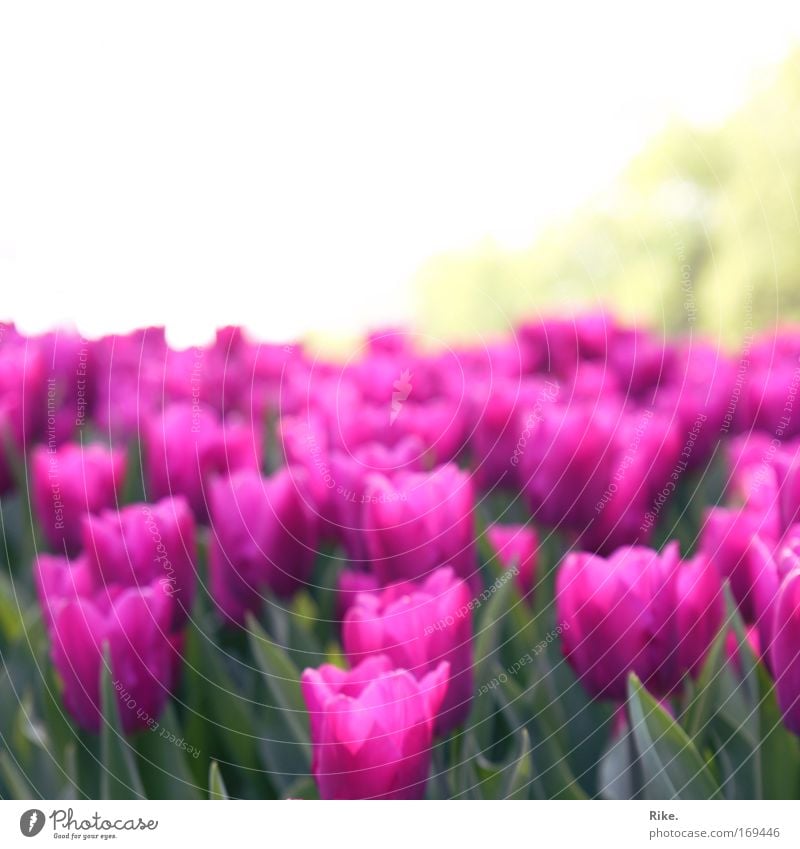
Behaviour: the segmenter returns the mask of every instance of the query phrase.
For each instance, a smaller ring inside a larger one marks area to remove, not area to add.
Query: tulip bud
[[[617,400],[600,404],[588,403],[552,404],[544,407],[524,449],[520,465],[525,493],[534,516],[548,525],[582,532],[596,517],[596,505],[600,502],[617,467],[614,454],[614,441],[620,418]]]
[[[720,578],[712,564],[702,556],[681,564],[677,543],[672,543],[661,553],[640,547],[621,548],[607,559],[594,555],[575,553],[568,555],[559,570],[556,583],[556,601],[559,621],[569,626],[563,633],[564,654],[589,693],[598,698],[625,699],[627,676],[633,670],[656,696],[666,696],[679,688],[686,673],[696,675],[721,624],[724,612]]]
[[[781,585],[786,576],[800,566],[798,551],[800,526],[795,525],[788,529],[782,540],[777,545],[757,534],[752,538],[747,557],[748,576],[752,587],[751,594],[755,625],[757,629],[759,643],[767,666],[771,666],[771,648],[774,636],[775,612]]]
[[[381,584],[422,578],[441,565],[451,565],[458,576],[477,586],[478,581],[473,511],[474,495],[470,476],[453,464],[447,464],[427,473],[402,472],[390,480],[382,475],[369,476],[363,514],[365,545],[373,569]]]
[[[359,594],[376,591],[380,588],[377,578],[369,572],[352,569],[343,569],[339,574],[336,595],[336,615],[339,620],[343,620],[346,613],[355,601]]]
[[[423,799],[430,765],[434,720],[439,711],[447,686],[449,671],[447,662],[443,661],[436,669],[419,679],[406,670],[392,669],[390,658],[381,655],[367,659],[348,672],[330,665],[303,671],[302,690],[309,712],[313,750],[312,767],[322,799]]]
[[[41,353],[46,370],[47,402],[46,440],[50,448],[66,443],[78,430],[84,428],[92,416],[95,394],[94,344],[73,333],[60,331],[42,335],[30,340]]]
[[[221,422],[215,411],[198,403],[194,404],[174,404],[167,408],[161,418],[148,421],[143,427],[147,497],[152,500],[172,495],[182,495],[186,497],[197,520],[205,523],[208,518],[208,487],[212,476],[225,475],[241,469],[260,470],[261,438],[242,423]]]
[[[532,603],[535,588],[539,541],[536,531],[527,525],[506,525],[494,524],[487,529],[487,538],[503,568],[515,570],[515,581],[522,596]]]
[[[317,543],[317,523],[305,489],[301,486],[303,478],[299,471],[284,467],[271,477],[263,478],[256,472],[247,470],[211,482],[210,497],[211,535],[209,557],[210,583],[213,597],[222,612],[236,623],[243,623],[246,612],[260,611],[264,592],[270,590],[280,597],[289,597],[308,581],[313,567]]]
[[[773,627],[773,641],[769,648],[772,669],[775,677],[777,698],[786,726],[796,734],[800,734],[800,569],[794,569],[782,582],[778,594],[774,612]]]
[[[48,411],[45,396],[45,370],[41,352],[16,339],[0,347],[0,494],[10,491],[15,483],[15,462],[23,463],[26,444],[37,437],[44,429],[46,435],[49,422],[49,412],[52,412],[52,444],[56,445],[55,430],[55,409]]]
[[[195,525],[186,501],[182,498],[167,498],[155,504],[134,504],[117,511],[105,511],[96,516],[88,515],[84,517],[83,531],[84,549],[95,587],[103,587],[112,584],[128,587],[145,585],[157,580],[164,582],[166,592],[173,602],[172,630],[176,631],[185,623],[192,608],[197,583],[196,572]]]
[[[55,609],[50,630],[52,660],[64,684],[64,704],[79,726],[95,733],[101,728],[100,674],[104,664],[104,651],[107,646],[110,657],[110,675],[116,694],[123,730],[128,733],[147,727],[149,719],[156,719],[164,707],[172,682],[172,656],[174,651],[169,638],[171,602],[160,580],[138,588],[116,587],[98,591],[93,598],[71,598]]]
[[[71,561],[64,557],[45,554],[40,554],[36,559],[34,567],[34,578],[43,619],[47,628],[51,626],[53,619],[67,601],[90,597],[94,593],[95,587],[92,573],[84,556]]]
[[[100,445],[81,445],[66,443],[53,450],[40,446],[34,449],[31,464],[32,505],[37,519],[50,546],[56,550],[74,554],[80,550],[82,543],[82,516],[88,513],[95,514],[102,510],[116,507],[125,474],[126,456],[121,452],[113,453]]]
[[[335,486],[329,490],[329,515],[336,529],[336,535],[343,543],[349,560],[356,563],[368,561],[362,519],[367,496],[368,479],[371,474],[380,473],[390,480],[403,471],[421,471],[424,448],[422,443],[417,437],[407,437],[391,448],[375,443],[368,443],[356,449],[350,454],[337,450],[330,453],[330,470]]]
[[[716,567],[721,576],[729,579],[732,593],[745,621],[754,621],[756,616],[753,575],[751,568],[751,552],[753,541],[757,536],[772,545],[779,537],[779,529],[770,517],[744,507],[735,509],[716,507],[708,510],[701,533],[700,550]]]
[[[439,665],[442,660],[449,661],[450,679],[441,712],[436,721],[436,733],[444,734],[464,722],[469,712],[473,692],[472,633],[472,612],[471,595],[466,584],[455,576],[451,567],[436,569],[424,582],[416,585],[406,581],[390,585],[381,591],[359,595],[346,614],[342,632],[344,649],[351,663],[356,663],[368,656],[384,654],[390,658],[396,667],[407,669],[420,679]]]

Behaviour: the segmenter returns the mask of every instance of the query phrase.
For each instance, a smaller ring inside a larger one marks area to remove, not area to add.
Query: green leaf
[[[77,752],[75,743],[71,742],[65,746],[63,757],[63,766],[66,777],[58,798],[66,800],[77,799],[80,786]]]
[[[797,799],[800,794],[800,740],[783,725],[782,716],[776,700],[774,685],[765,669],[759,666],[758,674],[761,697],[759,714],[761,783],[763,799]]]
[[[144,457],[142,444],[137,437],[133,437],[128,444],[126,454],[125,478],[122,484],[122,503],[131,504],[146,501],[144,489],[144,480],[143,469]]]
[[[312,777],[304,777],[289,785],[285,791],[283,798],[288,799],[319,800],[319,792],[316,783]]]
[[[279,646],[272,642],[252,615],[247,615],[248,638],[255,661],[262,672],[266,686],[277,707],[279,708],[306,763],[310,763],[310,740],[307,713],[300,685],[300,674],[284,650]]]
[[[603,798],[611,800],[627,800],[636,798],[638,793],[637,764],[635,747],[631,731],[627,731],[618,738],[612,741],[601,757],[598,773],[598,794]]]
[[[517,745],[514,759],[509,767],[505,769],[506,777],[503,790],[503,798],[510,799],[529,799],[533,779],[532,750],[530,736],[527,729],[522,727],[517,735]]]
[[[214,800],[229,800],[229,796],[217,761],[213,759],[210,764],[209,771],[208,785],[209,789],[209,799]]]
[[[196,747],[184,738],[176,713],[171,704],[167,704],[159,719],[152,727],[137,734],[134,745],[139,756],[138,761],[140,774],[149,799],[203,799],[202,787],[198,787],[188,763],[188,758],[192,757]]]
[[[730,726],[722,714],[715,716],[709,729],[709,737],[714,751],[713,760],[719,774],[721,792],[726,799],[762,799],[759,773],[758,742],[750,740],[742,731],[742,726]]]
[[[39,798],[40,794],[32,787],[27,778],[23,774],[9,752],[0,750],[0,776],[8,787],[11,792],[11,797],[18,800]]]
[[[642,770],[644,795],[649,799],[710,799],[719,797],[719,788],[708,767],[685,732],[644,688],[635,674],[631,673],[628,684],[628,705],[632,730]]]
[[[695,685],[695,692],[686,710],[684,724],[687,733],[692,739],[696,738],[705,730],[719,703],[719,677],[722,664],[726,662],[725,649],[725,643],[728,631],[726,623],[720,630],[712,644],[705,662]]]
[[[187,703],[190,707],[184,725],[187,734],[205,754],[211,752],[212,740],[218,740],[233,761],[249,770],[256,770],[260,767],[258,742],[261,738],[256,728],[252,704],[241,691],[241,686],[232,679],[222,656],[222,650],[207,634],[200,630],[198,620],[193,620],[187,630],[186,658],[184,682]],[[196,780],[204,780],[201,774]]]
[[[106,645],[100,683],[103,716],[101,730],[101,774],[100,797],[104,799],[128,799],[145,798],[144,788],[135,762],[134,751],[123,735],[115,689],[112,682],[109,652]]]
[[[568,759],[559,744],[555,726],[551,722],[550,715],[546,712],[541,712],[528,724],[532,731],[533,744],[531,761],[533,765],[534,785],[533,790],[539,799],[561,799],[586,800],[588,796],[580,785],[572,771]]]
[[[477,617],[474,655],[475,659],[475,681],[479,687],[491,680],[493,667],[500,648],[503,630],[503,624],[509,612],[510,603],[514,592],[513,581],[505,581],[492,595],[479,610]]]

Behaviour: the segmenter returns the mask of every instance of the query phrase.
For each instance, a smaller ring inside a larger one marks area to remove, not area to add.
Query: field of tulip
[[[68,331],[27,338],[8,324],[0,332],[0,797],[36,799],[188,798],[745,799],[800,798],[800,332],[787,330],[751,338],[739,352],[725,352],[694,338],[674,339],[622,325],[605,313],[532,320],[493,344],[428,349],[413,332],[391,329],[371,334],[346,360],[323,359],[303,345],[256,344],[237,328],[223,328],[210,345],[175,351],[159,327],[90,341]]]

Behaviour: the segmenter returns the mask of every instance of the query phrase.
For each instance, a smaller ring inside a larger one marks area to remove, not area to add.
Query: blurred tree
[[[673,333],[693,330],[735,345],[752,331],[800,319],[800,51],[796,52],[752,97],[748,103],[717,129],[698,129],[682,123],[671,126],[636,158],[613,188],[567,220],[551,226],[528,250],[508,253],[487,242],[471,252],[436,257],[422,269],[416,282],[418,322],[429,333],[453,339],[504,331],[512,321],[537,313],[608,306],[625,319],[645,321]]]

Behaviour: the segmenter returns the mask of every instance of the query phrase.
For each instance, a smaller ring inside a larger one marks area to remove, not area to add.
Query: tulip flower
[[[754,356],[747,380],[742,387],[740,401],[737,413],[737,425],[741,431],[746,432],[753,430],[761,431],[783,438],[791,438],[800,434],[800,417],[794,415],[786,416],[787,392],[796,379],[795,372],[797,361],[797,356],[784,360],[779,357],[775,358],[774,352],[764,351],[762,361]]]
[[[321,522],[320,529],[322,536],[336,538],[336,529],[333,516],[335,492],[337,484],[332,467],[330,449],[326,423],[321,416],[311,413],[307,416],[286,416],[281,419],[279,426],[279,437],[283,452],[285,465],[291,468],[302,468],[305,474],[305,485],[311,497],[314,509]]]
[[[330,454],[330,471],[335,487],[329,490],[329,514],[336,529],[336,536],[343,544],[348,558],[351,562],[362,563],[369,560],[363,527],[364,506],[367,501],[367,491],[368,479],[371,474],[380,473],[390,480],[403,471],[421,471],[424,446],[417,437],[407,437],[391,448],[377,443],[365,443],[349,455],[337,449]]]
[[[474,495],[470,476],[453,464],[447,464],[427,473],[403,472],[390,479],[384,475],[368,476],[363,516],[365,547],[374,573],[382,584],[425,577],[437,567],[446,564],[452,566],[458,576],[477,586],[478,582],[473,511]]]
[[[536,378],[518,380],[492,376],[488,379],[484,378],[475,383],[473,403],[476,422],[470,441],[475,463],[475,474],[479,488],[489,489],[495,486],[516,490],[521,486],[520,460],[546,408],[554,403],[558,397],[559,387],[555,381],[546,381]]]
[[[445,695],[449,673],[447,661],[443,661],[436,669],[419,679],[406,670],[393,669],[388,657],[380,655],[367,659],[349,671],[330,665],[303,671],[302,690],[309,713],[313,749],[312,768],[322,799],[423,799],[430,765],[435,719]]]
[[[94,576],[85,557],[79,557],[71,561],[65,557],[45,554],[40,554],[36,559],[34,567],[34,578],[39,602],[45,624],[49,629],[54,618],[67,601],[92,597],[95,590]]]
[[[215,411],[199,404],[175,404],[167,408],[160,419],[146,422],[143,428],[147,490],[148,499],[157,499],[172,495],[183,495],[188,501],[198,521],[206,522],[208,518],[208,487],[212,476],[223,475],[242,469],[260,470],[261,440],[249,427],[237,422],[221,422]]]
[[[31,468],[32,506],[49,545],[58,551],[66,550],[70,554],[78,553],[82,544],[82,516],[87,513],[95,513],[117,505],[125,474],[126,456],[120,451],[113,453],[99,444],[85,446],[67,443],[55,449],[39,446],[33,450]]]
[[[228,328],[219,333],[213,345],[176,350],[168,350],[163,360],[161,374],[164,398],[168,404],[179,403],[201,405],[204,410],[212,409],[221,415],[247,406],[243,401],[251,376],[240,367],[238,345],[244,342],[240,337],[237,345],[237,333],[235,328]]]
[[[616,337],[624,331],[616,325],[611,317],[602,313],[580,315],[564,319],[549,317],[521,325],[516,331],[524,362],[529,370],[546,370],[551,373],[562,376],[571,375],[580,360],[594,360],[604,358],[613,346]]]
[[[781,540],[776,544],[770,539],[759,534],[754,535],[748,548],[747,565],[747,574],[750,581],[754,626],[757,631],[759,644],[767,666],[771,665],[771,648],[774,636],[776,610],[781,584],[788,574],[800,566],[800,525],[795,525],[788,529]]]
[[[730,580],[731,590],[744,619],[750,623],[756,618],[753,575],[751,567],[752,558],[751,551],[754,538],[759,537],[770,545],[776,543],[780,534],[774,511],[766,514],[743,507],[733,508],[715,507],[707,511],[700,538],[700,550],[716,567],[721,576]]]
[[[701,556],[685,562],[680,561],[677,543],[672,543],[661,553],[640,547],[621,548],[607,559],[592,554],[574,553],[568,555],[558,572],[556,584],[556,602],[559,621],[565,625],[563,640],[564,654],[589,693],[598,698],[625,699],[627,675],[632,670],[656,695],[665,696],[679,689],[685,674],[696,675],[721,624],[724,612],[720,578],[712,564]]]
[[[786,726],[796,734],[800,734],[800,569],[795,568],[783,581],[778,592],[772,625],[773,641],[769,649],[772,670],[775,677],[777,698]]]
[[[800,522],[800,447],[796,440],[793,444],[785,446],[784,450],[777,452],[772,463],[775,480],[775,488],[766,487],[765,497],[770,498],[777,490],[779,505],[780,523],[783,528],[787,528]]]
[[[725,650],[728,661],[741,676],[743,667],[738,636],[734,629],[730,629],[726,635],[725,642]],[[759,635],[759,631],[755,625],[745,626],[745,638],[750,651],[755,658],[761,658],[763,653],[761,649],[761,641]]]
[[[0,495],[13,488],[15,480],[15,463],[22,463],[28,442],[38,436],[43,430],[49,441],[50,433],[55,445],[55,408],[51,410],[46,406],[45,391],[46,386],[44,365],[41,352],[19,340],[15,339],[0,347]]]
[[[623,415],[615,399],[598,404],[589,403],[550,404],[544,407],[530,431],[520,459],[520,472],[531,511],[536,518],[553,527],[563,526],[576,532],[586,529],[596,517],[596,506],[601,500],[617,468],[615,453],[615,434]]]
[[[134,504],[117,511],[105,511],[96,516],[88,515],[84,517],[83,531],[84,549],[95,586],[119,585],[126,587],[146,585],[156,580],[165,580],[167,593],[173,602],[173,631],[177,631],[185,622],[192,608],[197,581],[196,576],[195,524],[187,503],[183,498],[166,498],[154,504]]]
[[[41,353],[47,373],[47,441],[50,446],[60,445],[68,441],[78,429],[82,428],[91,420],[95,398],[94,344],[73,333],[58,331],[37,337],[31,341]]]
[[[640,396],[653,391],[670,373],[674,365],[676,351],[670,346],[665,344],[663,339],[658,338],[642,329],[617,329],[613,341],[608,350],[609,365],[616,374],[621,385],[623,393],[627,395]]]
[[[317,542],[317,523],[299,470],[284,468],[271,477],[263,478],[256,472],[246,470],[212,482],[210,492],[211,536],[209,558],[210,582],[213,597],[222,612],[236,623],[243,623],[246,612],[260,611],[264,592],[270,590],[280,597],[288,597],[307,582],[313,568]]]
[[[384,654],[391,659],[396,667],[407,669],[419,679],[436,668],[443,659],[449,662],[450,680],[440,714],[436,721],[436,733],[443,734],[462,724],[469,713],[473,691],[472,628],[472,597],[467,585],[456,577],[451,568],[445,567],[436,570],[421,583],[401,582],[390,585],[378,592],[360,594],[347,612],[343,625],[342,636],[345,653],[353,664],[368,656]]]
[[[151,327],[139,330],[127,335],[114,335],[103,337],[92,344],[92,361],[95,377],[95,400],[93,408],[93,422],[106,437],[123,440],[139,437],[142,425],[158,415],[163,402],[164,360],[167,349],[164,327]]]
[[[50,631],[52,660],[64,684],[63,698],[66,708],[80,727],[95,733],[101,728],[100,675],[104,665],[104,652],[107,648],[110,659],[110,675],[116,694],[123,729],[127,734],[146,727],[161,714],[172,684],[172,659],[174,650],[169,638],[172,604],[161,579],[148,585],[134,588],[115,587],[98,591],[93,598],[70,598],[54,608]]]
[[[336,594],[336,614],[339,620],[343,620],[346,613],[355,601],[359,594],[376,591],[381,587],[375,576],[369,572],[355,569],[344,569],[339,573]]]
[[[487,530],[487,538],[503,568],[515,570],[515,580],[521,595],[532,602],[535,588],[539,542],[536,531],[527,525],[507,525],[493,524]]]

